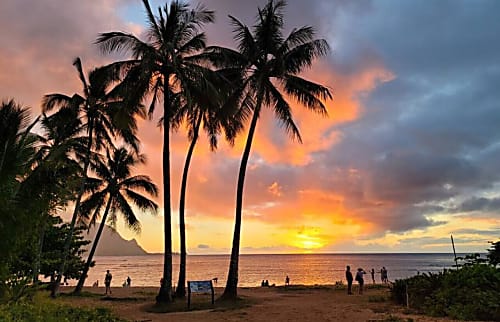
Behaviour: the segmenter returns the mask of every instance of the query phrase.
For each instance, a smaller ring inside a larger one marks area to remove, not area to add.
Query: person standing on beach
[[[371,273],[372,283],[375,284],[375,271],[373,267],[371,270]]]
[[[360,295],[363,294],[364,278],[364,274],[366,274],[366,273],[362,268],[358,268],[356,275],[356,280],[359,284],[359,293]]]
[[[109,294],[112,294],[110,286],[111,285],[112,275],[108,269],[107,272],[105,276],[105,295],[107,295],[109,290]]]
[[[345,274],[347,282],[347,291],[348,295],[352,295],[352,288],[353,280],[353,276],[350,270],[350,266],[348,265],[347,265]]]
[[[290,279],[288,275],[286,275],[285,282],[285,286],[289,286],[290,284]]]
[[[387,283],[388,281],[388,273],[386,268],[384,266],[381,271],[381,276],[382,274],[381,278],[383,283]]]

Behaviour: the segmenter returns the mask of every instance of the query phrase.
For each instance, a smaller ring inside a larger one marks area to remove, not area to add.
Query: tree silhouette
[[[163,96],[163,115],[159,125],[163,128],[163,165],[164,239],[164,253],[163,280],[156,302],[172,302],[172,247],[171,214],[170,163],[170,132],[172,119],[176,113],[175,108],[184,105],[173,101],[178,100],[190,100],[189,96],[183,95],[188,92],[187,86],[196,82],[205,82],[204,75],[208,69],[198,64],[196,59],[190,58],[205,47],[205,34],[198,30],[203,24],[213,22],[215,14],[201,6],[190,9],[189,5],[180,1],[173,1],[158,9],[158,17],[153,14],[148,0],[142,0],[146,10],[148,24],[147,35],[147,40],[143,41],[131,34],[120,32],[101,33],[96,42],[104,52],[125,51],[132,54],[133,59],[121,63],[131,65],[120,90],[127,95],[131,103],[143,101],[146,95],[151,94],[152,99],[148,114],[152,116],[160,94]]]
[[[122,147],[117,149],[112,152],[106,150],[106,157],[96,157],[91,166],[97,177],[89,177],[87,180],[90,192],[87,198],[82,202],[81,209],[82,216],[90,220],[89,227],[95,224],[99,217],[101,221],[90,251],[82,274],[75,289],[74,293],[79,294],[82,289],[105,224],[107,220],[114,226],[117,214],[120,213],[123,217],[127,226],[136,232],[140,231],[140,223],[131,205],[133,204],[143,211],[148,211],[156,213],[158,208],[157,204],[138,192],[145,192],[151,196],[156,197],[158,193],[157,187],[148,176],[138,175],[131,176],[131,171],[133,167],[140,163],[144,163],[144,157],[141,155],[137,156]],[[105,212],[100,216],[103,208]]]
[[[326,55],[329,51],[329,47],[326,41],[322,39],[314,39],[315,32],[313,28],[309,26],[293,29],[287,37],[283,36],[284,19],[283,12],[287,2],[281,0],[270,0],[262,9],[258,9],[257,21],[251,29],[234,17],[229,16],[234,30],[234,38],[237,43],[238,51],[220,47],[211,47],[206,49],[211,55],[212,62],[218,67],[241,67],[245,85],[241,91],[242,102],[253,101],[251,108],[242,106],[246,111],[242,112],[252,118],[241,161],[238,177],[234,234],[227,283],[221,299],[234,299],[237,295],[238,271],[244,180],[252,143],[256,127],[262,108],[267,107],[271,109],[281,125],[292,139],[302,142],[299,130],[293,120],[291,107],[287,100],[286,96],[293,98],[312,111],[326,116],[327,112],[322,100],[331,99],[331,95],[328,88],[297,76],[305,69],[311,67],[314,60],[319,57]]]

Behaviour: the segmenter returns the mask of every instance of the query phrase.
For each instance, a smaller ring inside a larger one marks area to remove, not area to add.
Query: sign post
[[[209,281],[188,281],[188,301],[187,306],[188,304],[188,309],[190,308],[191,300],[191,293],[211,293],[211,302],[213,306],[214,304],[214,290],[213,285],[211,280],[207,280]]]

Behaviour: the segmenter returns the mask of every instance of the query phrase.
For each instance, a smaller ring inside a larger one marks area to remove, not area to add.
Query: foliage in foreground
[[[29,301],[19,301],[19,302],[2,305],[0,305],[0,322],[7,321],[57,322],[77,322],[81,321],[112,322],[117,322],[126,321],[112,315],[108,309],[104,308],[95,308],[91,309],[83,308],[78,308],[66,305],[58,304],[51,301],[40,301],[35,302]]]
[[[475,264],[456,270],[448,270],[435,274],[424,274],[401,280],[396,280],[391,289],[391,296],[398,304],[406,304],[407,299],[411,308],[433,316],[448,316],[455,319],[468,320],[491,320],[500,321],[500,280],[500,270],[490,265]]]

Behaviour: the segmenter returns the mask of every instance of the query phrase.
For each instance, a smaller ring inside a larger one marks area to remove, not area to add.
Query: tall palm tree
[[[312,27],[306,26],[295,29],[285,38],[283,34],[284,20],[283,10],[287,2],[283,0],[269,0],[262,10],[259,7],[255,25],[251,29],[235,18],[229,15],[234,31],[234,38],[237,43],[238,51],[217,47],[213,47],[206,49],[213,54],[213,61],[216,66],[240,66],[245,79],[245,86],[241,94],[245,97],[251,97],[255,103],[248,114],[252,118],[241,161],[238,178],[236,204],[235,224],[231,256],[227,282],[222,299],[236,299],[237,293],[239,253],[244,182],[247,164],[256,127],[262,108],[267,107],[271,109],[280,123],[291,138],[302,142],[299,131],[293,120],[291,107],[286,96],[293,98],[312,111],[325,115],[327,112],[322,100],[331,99],[331,95],[328,88],[302,78],[298,75],[306,68],[311,67],[315,58],[326,55],[330,48],[325,40],[313,38],[315,33]]]
[[[218,137],[224,132],[226,140],[232,145],[236,136],[243,129],[243,123],[237,109],[237,105],[238,101],[233,99],[232,94],[232,90],[241,80],[240,75],[232,70],[218,70],[206,75],[207,82],[203,82],[189,86],[189,95],[194,99],[179,109],[173,123],[176,124],[185,118],[188,129],[188,137],[190,142],[183,169],[181,184],[179,204],[180,260],[178,281],[176,291],[176,297],[185,297],[187,253],[186,246],[185,221],[185,210],[187,181],[190,164],[195,147],[199,137],[199,132],[202,127],[207,134],[211,150],[216,150],[218,142]]]
[[[115,83],[120,80],[122,65],[112,64],[94,69],[85,77],[80,58],[76,58],[73,64],[76,69],[83,88],[83,96],[75,93],[72,97],[62,94],[51,94],[45,95],[42,104],[43,111],[48,112],[55,108],[64,109],[71,109],[77,112],[81,121],[83,130],[87,136],[87,145],[83,162],[83,176],[76,199],[69,230],[70,232],[66,239],[62,255],[63,259],[55,283],[52,288],[51,296],[55,297],[58,293],[61,280],[66,268],[66,259],[70,250],[70,246],[79,212],[80,205],[84,190],[92,150],[99,151],[105,146],[112,144],[114,135],[120,137],[138,151],[138,141],[135,135],[137,128],[135,115],[145,115],[141,104],[125,104],[123,98],[117,95],[113,90]]]
[[[81,293],[90,266],[104,227],[107,221],[113,226],[116,222],[117,213],[121,213],[127,226],[137,232],[140,232],[140,223],[131,205],[133,204],[143,211],[149,211],[156,213],[158,208],[157,204],[139,192],[144,192],[151,196],[156,197],[158,193],[157,187],[148,176],[140,175],[131,176],[131,171],[133,167],[140,163],[144,163],[145,159],[141,154],[137,156],[122,147],[111,152],[107,149],[105,158],[96,158],[91,166],[97,177],[89,177],[87,181],[91,192],[88,196],[82,203],[82,213],[86,218],[90,219],[90,226],[95,224],[99,217],[101,220],[98,230],[81,276],[75,289],[74,293],[78,294]],[[100,215],[104,208],[104,214]]]
[[[164,213],[164,257],[163,280],[156,302],[172,302],[172,247],[171,214],[170,163],[170,122],[175,113],[173,101],[175,93],[183,93],[186,84],[191,83],[195,80],[204,81],[202,76],[207,69],[201,66],[190,57],[205,47],[205,34],[198,30],[203,24],[213,22],[215,14],[201,6],[191,9],[188,4],[177,0],[171,2],[158,10],[158,17],[153,14],[148,0],[143,0],[147,15],[148,26],[146,42],[141,40],[132,34],[120,32],[102,33],[97,40],[104,52],[127,51],[132,54],[133,59],[124,63],[135,64],[128,72],[123,83],[122,90],[128,94],[130,102],[141,102],[147,94],[152,94],[152,101],[149,111],[151,117],[155,108],[159,95],[163,95],[163,116],[160,124],[163,128],[163,191]],[[189,99],[188,96],[181,99]]]

